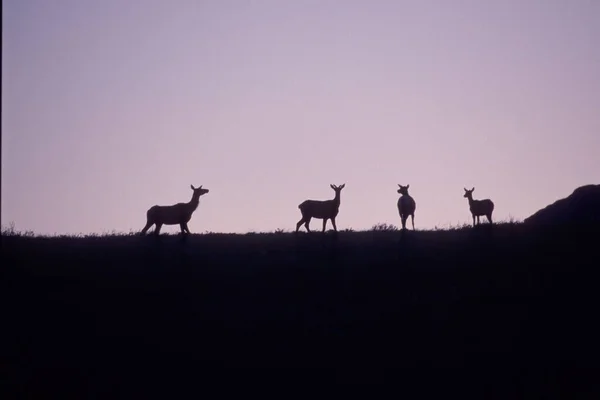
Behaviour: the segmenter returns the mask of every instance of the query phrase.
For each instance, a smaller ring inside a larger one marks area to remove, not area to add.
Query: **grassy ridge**
[[[463,368],[483,386],[496,382],[505,390],[553,391],[559,385],[574,382],[564,369],[580,372],[596,360],[592,348],[599,333],[593,317],[598,311],[598,226],[575,226],[536,230],[518,223],[449,230],[406,232],[380,230],[357,232],[243,234],[171,235],[142,237],[134,235],[90,237],[39,237],[10,234],[2,236],[3,293],[9,332],[15,344],[9,351],[14,382],[36,381],[38,388],[74,390],[72,378],[78,376],[79,389],[105,387],[111,383],[176,379],[182,383],[189,372],[207,366],[202,378],[232,376],[226,367],[310,367],[333,368],[324,375],[340,383],[377,382],[387,379],[383,368]],[[519,379],[505,381],[498,371]]]

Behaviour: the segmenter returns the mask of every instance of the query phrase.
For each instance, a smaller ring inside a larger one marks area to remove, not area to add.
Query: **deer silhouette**
[[[416,208],[416,203],[414,199],[408,194],[408,190],[410,185],[403,186],[398,183],[399,189],[396,191],[401,195],[397,203],[399,214],[401,218],[402,228],[404,231],[406,228],[406,221],[409,215],[411,216],[412,228],[415,229],[414,224],[414,215]]]
[[[335,220],[339,212],[340,200],[340,192],[345,186],[345,184],[338,186],[331,184],[330,186],[335,192],[335,197],[330,200],[306,200],[298,206],[301,212],[302,216],[301,220],[297,223],[296,232],[298,232],[303,223],[308,232],[310,232],[309,224],[312,218],[323,219],[323,227],[322,232],[325,232],[327,220],[330,219],[334,229],[337,233],[336,221]]]
[[[195,189],[193,185],[189,185],[193,191],[191,200],[187,203],[179,203],[168,206],[162,206],[156,205],[150,208],[147,212],[147,222],[144,228],[142,229],[141,234],[145,235],[149,228],[155,224],[154,234],[158,235],[163,224],[166,225],[175,225],[179,224],[181,229],[181,234],[191,233],[187,224],[190,220],[193,213],[197,208],[199,204],[200,195],[201,196],[209,192],[208,188],[203,190],[202,185]]]
[[[489,199],[478,200],[474,200],[472,194],[475,189],[474,187],[470,190],[464,188],[465,193],[463,197],[468,199],[470,212],[471,212],[473,220],[473,224],[475,227],[475,222],[480,223],[480,216],[486,216],[490,224],[492,223],[492,215],[494,208],[494,203]]]

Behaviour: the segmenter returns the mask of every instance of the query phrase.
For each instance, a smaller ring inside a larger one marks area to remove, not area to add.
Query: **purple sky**
[[[300,216],[297,205],[306,199],[329,199],[335,194],[329,185],[347,183],[342,192],[338,228],[366,229],[379,222],[400,224],[396,204],[398,183],[407,184],[418,205],[415,218],[417,230],[471,221],[463,187],[475,187],[474,198],[491,198],[496,204],[495,219],[523,218],[583,184],[600,182],[600,1],[594,0],[389,0],[297,0],[172,0],[3,0],[2,61],[2,226],[14,221],[16,228],[45,234],[141,230],[147,209],[154,204],[166,205],[191,199],[190,183],[210,189],[189,224],[191,232],[236,232],[293,229]],[[178,231],[178,227],[163,227],[164,232]],[[313,220],[312,228],[320,229],[320,221]]]

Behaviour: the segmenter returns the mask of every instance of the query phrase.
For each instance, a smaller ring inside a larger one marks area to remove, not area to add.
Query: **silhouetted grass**
[[[390,368],[426,369],[431,379],[432,368],[460,368],[468,384],[501,394],[552,392],[559,389],[588,390],[582,374],[595,360],[598,269],[599,226],[562,226],[540,231],[516,222],[495,225],[459,226],[441,230],[403,232],[383,223],[368,231],[293,233],[282,231],[264,233],[140,236],[136,233],[39,237],[7,228],[2,231],[4,330],[9,336],[10,377],[24,390],[93,392],[117,384],[150,388],[161,382],[204,383],[216,377],[240,378],[230,367],[305,367],[330,368],[320,376],[330,382],[344,383],[396,381],[397,376],[384,370]],[[304,385],[317,382],[296,372],[285,377],[282,369],[265,373],[264,382],[293,382]],[[432,385],[421,390],[444,390]]]

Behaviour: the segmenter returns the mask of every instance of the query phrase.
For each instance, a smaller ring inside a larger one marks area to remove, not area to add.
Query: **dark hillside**
[[[72,238],[2,237],[3,360],[3,380],[19,391],[41,394],[79,394],[78,398],[125,393],[185,390],[203,394],[207,385],[246,390],[249,383],[283,393],[284,398],[300,389],[320,390],[320,384],[388,383],[393,386],[418,374],[428,382],[417,387],[420,393],[435,391],[447,394],[448,387],[435,382],[441,377],[476,392],[482,398],[514,398],[566,392],[571,399],[577,393],[590,393],[597,364],[598,258],[599,229],[562,226],[535,232],[522,224],[506,224],[446,231],[389,232],[383,231],[299,234],[193,235],[184,240],[176,236],[151,237],[127,236]],[[311,372],[286,368],[312,366]],[[241,371],[235,367],[273,368]]]
[[[600,185],[585,185],[574,190],[572,194],[545,207],[524,220],[525,224],[542,227],[551,225],[562,224],[596,225],[600,223]]]

